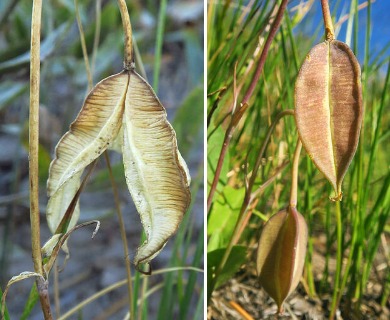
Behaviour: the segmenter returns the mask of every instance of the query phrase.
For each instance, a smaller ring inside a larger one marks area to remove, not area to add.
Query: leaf
[[[240,267],[246,260],[246,253],[247,249],[243,246],[233,246],[232,250],[224,267],[217,280],[215,288],[219,287],[227,281],[237,272]],[[222,258],[225,252],[226,248],[221,248],[216,250],[208,252],[207,257],[207,275],[209,287],[212,280],[214,276],[214,273],[219,265]]]
[[[209,237],[207,249],[210,251],[227,246],[231,237],[233,236],[233,232],[237,221],[246,190],[242,188],[237,189],[227,185],[223,189],[214,203],[208,219],[208,224],[207,233]]]
[[[260,283],[266,292],[274,299],[278,306],[278,312],[282,313],[282,305],[284,301],[288,296],[297,286],[302,275],[305,258],[308,234],[307,225],[302,215],[293,207],[289,207],[272,216],[265,225],[260,238],[257,256],[257,271]]]
[[[334,40],[316,45],[309,53],[299,72],[295,87],[295,118],[300,138],[307,152],[317,167],[325,176],[333,186],[336,195],[333,200],[342,200],[341,184],[357,148],[363,114],[360,69],[357,59],[347,45],[339,41]]]
[[[5,302],[8,291],[11,286],[17,282],[30,278],[34,277],[35,278],[41,283],[43,283],[47,284],[46,280],[44,278],[41,274],[35,272],[25,271],[16,276],[13,276],[8,282],[5,288],[1,298],[1,302],[0,307],[1,305],[0,314],[0,318],[3,319],[5,312],[6,303]]]
[[[208,161],[207,170],[207,181],[208,179],[207,188],[208,188],[207,192],[208,194],[216,169],[216,165],[218,161],[224,139],[225,132],[221,126],[218,126],[212,134],[210,134],[207,140],[207,163]],[[217,192],[221,191],[226,184],[228,179],[227,174],[229,170],[229,158],[230,160],[229,149],[225,156],[225,160],[223,163],[220,176],[219,181],[217,185]]]
[[[58,42],[64,34],[68,31],[71,24],[70,22],[66,22],[61,24],[57,29],[50,33],[42,43],[40,50],[40,58],[41,62],[45,60],[54,50]],[[0,63],[0,72],[5,73],[26,66],[30,63],[30,52],[26,52],[16,57],[11,59]]]
[[[172,124],[176,132],[177,139],[179,144],[179,148],[184,156],[186,156],[194,145],[202,138],[203,143],[203,135],[201,138],[201,133],[203,133],[203,109],[196,106],[203,106],[203,102],[204,90],[203,86],[197,86],[191,91],[182,104],[176,113],[174,120]]]
[[[190,202],[190,193],[189,189],[190,179],[189,173],[186,165],[178,150],[175,132],[167,120],[165,110],[148,83],[134,71],[129,71],[129,84],[127,92],[124,119],[124,141],[122,149],[126,180],[129,189],[145,230],[147,240],[138,250],[134,260],[136,267],[141,263],[147,263],[156,256],[165,245],[170,236],[176,231]]]
[[[13,101],[16,98],[21,96],[26,90],[28,88],[27,83],[24,83],[20,81],[11,81],[7,80],[9,81],[5,81],[0,84],[0,111]]]

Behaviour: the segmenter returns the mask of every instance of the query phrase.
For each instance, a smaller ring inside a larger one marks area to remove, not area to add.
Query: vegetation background
[[[344,319],[389,319],[390,261],[389,251],[390,229],[389,219],[390,211],[389,132],[390,120],[388,111],[390,103],[390,44],[389,3],[385,1],[351,1],[335,0],[329,2],[336,31],[336,38],[347,43],[353,50],[361,65],[364,106],[364,122],[358,150],[343,183],[344,197],[341,203],[341,214],[338,220],[334,203],[328,200],[332,193],[330,186],[305,153],[301,154],[299,170],[298,210],[303,214],[309,227],[310,236],[303,279],[297,291],[286,301],[286,312],[291,318],[319,319],[328,318],[333,313]],[[310,49],[325,38],[320,1],[308,0],[291,0],[288,5],[278,32],[270,47],[259,81],[238,125],[234,128],[208,215],[208,288],[227,248],[234,236],[238,240],[216,282],[216,291],[208,291],[209,301],[208,317],[212,319],[236,319],[245,315],[246,319],[271,319],[277,307],[261,289],[256,277],[255,264],[257,245],[263,224],[273,214],[287,206],[291,180],[290,166],[297,138],[294,117],[286,117],[277,123],[261,162],[242,228],[237,228],[236,223],[244,201],[245,191],[268,129],[281,111],[294,108],[294,84],[299,68]],[[251,83],[263,48],[281,1],[210,1],[208,8],[208,37],[207,41],[208,143],[208,193],[214,177],[223,142],[232,123],[237,119],[240,104]]]
[[[176,130],[179,148],[189,167],[192,178],[192,204],[177,234],[152,263],[154,271],[165,268],[190,266],[203,269],[203,68],[203,1],[163,1],[151,0],[147,1],[127,1],[137,47],[136,58],[136,70],[147,77],[167,111],[168,118]],[[0,4],[0,285],[3,290],[10,277],[32,269],[29,221],[27,148],[28,144],[29,60],[30,33],[32,0],[4,0]],[[78,113],[86,96],[88,84],[73,0],[44,1],[42,17],[40,136],[40,177],[42,242],[51,237],[45,219],[47,173],[55,145]],[[111,186],[105,162],[100,160],[81,198],[81,222],[96,219],[101,220],[101,227],[95,238],[91,240],[91,229],[81,229],[72,235],[69,242],[71,258],[55,280],[52,275],[50,288],[52,306],[57,298],[62,314],[88,297],[126,277],[123,252]],[[197,271],[175,271],[153,276],[144,281],[137,272],[134,282],[135,299],[141,298],[137,319],[165,319],[170,318],[203,319],[203,274]],[[123,31],[117,1],[96,0],[78,0],[78,8],[84,31],[94,83],[122,70],[123,54]],[[133,255],[140,242],[142,226],[124,181],[120,154],[109,153],[116,181],[120,189],[120,197],[131,255]],[[86,306],[76,313],[78,319],[123,319],[127,309],[126,287],[122,286]],[[11,320],[19,318],[24,310],[33,281],[26,280],[14,285],[9,291],[7,306]],[[42,319],[42,314],[37,305],[28,319]]]

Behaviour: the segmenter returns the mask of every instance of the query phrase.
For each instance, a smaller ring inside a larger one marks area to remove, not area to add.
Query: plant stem
[[[295,208],[297,204],[297,200],[298,180],[298,175],[299,159],[302,147],[302,144],[300,139],[298,137],[298,139],[293,159],[292,170],[291,190],[290,193],[290,207],[294,207]]]
[[[250,85],[242,101],[243,105],[248,102],[253,93],[259,79],[265,63],[268,53],[271,44],[278,30],[282,20],[285,10],[287,6],[288,0],[283,0],[279,8],[276,16],[273,22],[269,33],[258,62],[257,68],[253,77]]]
[[[30,99],[29,122],[29,174],[30,196],[30,215],[31,233],[32,253],[34,268],[35,272],[43,276],[37,278],[37,285],[40,301],[45,320],[52,319],[48,290],[48,282],[41,279],[47,279],[43,269],[41,252],[40,231],[39,191],[39,173],[38,169],[39,159],[38,155],[39,151],[39,105],[40,83],[40,45],[42,0],[33,0],[31,32],[31,51],[30,74]]]
[[[157,32],[155,51],[154,67],[153,74],[153,88],[157,94],[158,91],[159,79],[159,78],[161,63],[162,47],[165,22],[167,5],[167,0],[161,0],[160,2],[160,6],[158,19]]]
[[[210,189],[209,194],[207,200],[207,213],[209,213],[211,206],[214,194],[215,193],[221,172],[223,164],[224,159],[233,134],[234,127],[231,122],[225,134],[223,143],[222,147],[217,164],[216,169]]]
[[[87,49],[84,34],[83,28],[80,15],[79,13],[78,0],[74,0],[76,19],[80,35],[80,38],[83,55],[84,60],[87,73],[88,85],[89,89],[91,89],[93,85],[92,75],[89,62]]]
[[[266,136],[264,140],[261,148],[257,156],[256,162],[253,169],[251,178],[250,178],[243,202],[240,211],[239,216],[237,221],[232,235],[230,239],[227,247],[215,273],[215,277],[211,282],[210,288],[208,288],[208,297],[207,299],[209,304],[211,297],[211,295],[215,287],[218,278],[224,268],[233,247],[239,240],[241,234],[240,230],[242,230],[244,222],[246,221],[246,215],[248,207],[250,203],[252,191],[262,159],[272,133],[277,124],[281,118],[287,115],[294,115],[294,110],[288,109],[279,113],[269,128]]]
[[[126,2],[125,0],[118,0],[118,3],[121,15],[123,26],[125,38],[124,45],[124,68],[127,70],[131,70],[135,68],[133,51],[132,30],[130,19],[127,7]]]
[[[340,201],[336,201],[335,205],[336,205],[336,223],[337,245],[337,254],[336,267],[334,285],[334,289],[332,299],[330,318],[332,320],[334,319],[336,311],[338,307],[338,299],[340,288],[340,281],[342,265],[342,231],[343,233],[342,227],[341,210]]]
[[[119,198],[118,193],[117,185],[116,185],[107,151],[105,151],[104,154],[109,173],[111,183],[114,195],[114,200],[119,222],[120,230],[122,241],[125,259],[127,276],[127,285],[129,301],[129,306],[130,318],[131,320],[135,319],[134,314],[134,306],[132,302],[133,300],[132,282],[131,271],[131,266],[129,258],[128,245],[127,243],[126,232],[122,213],[121,211]]]
[[[92,52],[91,71],[92,76],[94,73],[96,58],[99,44],[101,28],[101,1],[103,0],[96,0],[96,14],[95,18],[96,24]]]
[[[240,105],[243,107],[248,105],[248,102],[253,93],[259,79],[264,66],[265,61],[271,44],[274,38],[279,27],[285,10],[287,5],[288,0],[283,0],[279,8],[275,19],[272,24],[271,29],[269,33],[258,62],[257,68],[253,77],[250,85]],[[224,140],[220,154],[210,190],[207,201],[207,212],[209,212],[219,179],[227,149],[230,143],[234,130],[240,119],[233,114],[230,124],[225,134]],[[236,112],[240,112],[240,108],[236,108]]]
[[[330,11],[328,0],[321,0],[321,3],[323,16],[325,27],[325,39],[328,41],[332,41],[334,38],[334,29],[331,16]]]

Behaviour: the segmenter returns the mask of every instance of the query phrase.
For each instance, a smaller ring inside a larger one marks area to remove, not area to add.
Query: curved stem
[[[292,179],[291,183],[290,200],[290,207],[296,207],[297,203],[297,199],[298,181],[298,175],[299,159],[302,146],[301,140],[298,137],[298,139],[294,155],[292,167]]]
[[[259,79],[264,66],[267,55],[271,44],[279,28],[284,13],[287,6],[288,0],[283,0],[279,8],[276,16],[274,22],[273,22],[269,33],[267,39],[265,43],[258,63],[257,68],[253,77],[250,85],[242,101],[242,105],[246,104],[249,100],[252,95],[255,88]]]
[[[322,8],[323,16],[325,27],[325,37],[327,41],[330,41],[334,39],[334,29],[331,16],[330,11],[328,0],[321,0],[321,4]]]
[[[93,84],[92,75],[90,66],[89,61],[87,50],[83,28],[80,15],[79,13],[78,0],[74,0],[75,9],[76,17],[77,22],[80,35],[80,38],[83,55],[85,66],[87,73],[88,84],[89,90],[92,88]]]
[[[125,0],[118,0],[118,3],[121,15],[123,26],[125,38],[124,43],[124,68],[127,70],[131,70],[135,68],[133,50],[132,34],[132,30],[131,26],[130,19],[127,7]]]

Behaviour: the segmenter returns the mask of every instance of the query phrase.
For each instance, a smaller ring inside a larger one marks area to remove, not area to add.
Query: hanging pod
[[[190,176],[186,165],[178,149],[175,132],[167,120],[165,110],[148,83],[132,69],[109,77],[98,83],[88,95],[80,112],[68,131],[62,138],[56,148],[56,156],[49,169],[47,220],[53,233],[56,229],[80,185],[81,174],[85,168],[115,142],[122,150],[126,181],[145,230],[147,240],[138,250],[134,260],[136,267],[141,263],[147,263],[158,254],[172,235],[177,229],[190,202]],[[78,219],[78,207],[77,205],[68,229],[75,225]]]
[[[332,200],[342,200],[341,184],[357,148],[363,114],[361,84],[361,73],[359,63],[351,50],[345,43],[335,40],[330,40],[317,45],[310,50],[299,72],[295,86],[295,118],[299,135],[304,147],[318,169],[323,173],[334,189],[335,195]]]
[[[290,206],[278,212],[269,219],[263,228],[259,242],[257,257],[257,271],[260,283],[263,288],[275,301],[278,307],[278,313],[283,313],[283,303],[292,291],[294,291],[298,284],[302,275],[304,264],[308,235],[308,231],[306,223],[303,217],[295,207]]]

